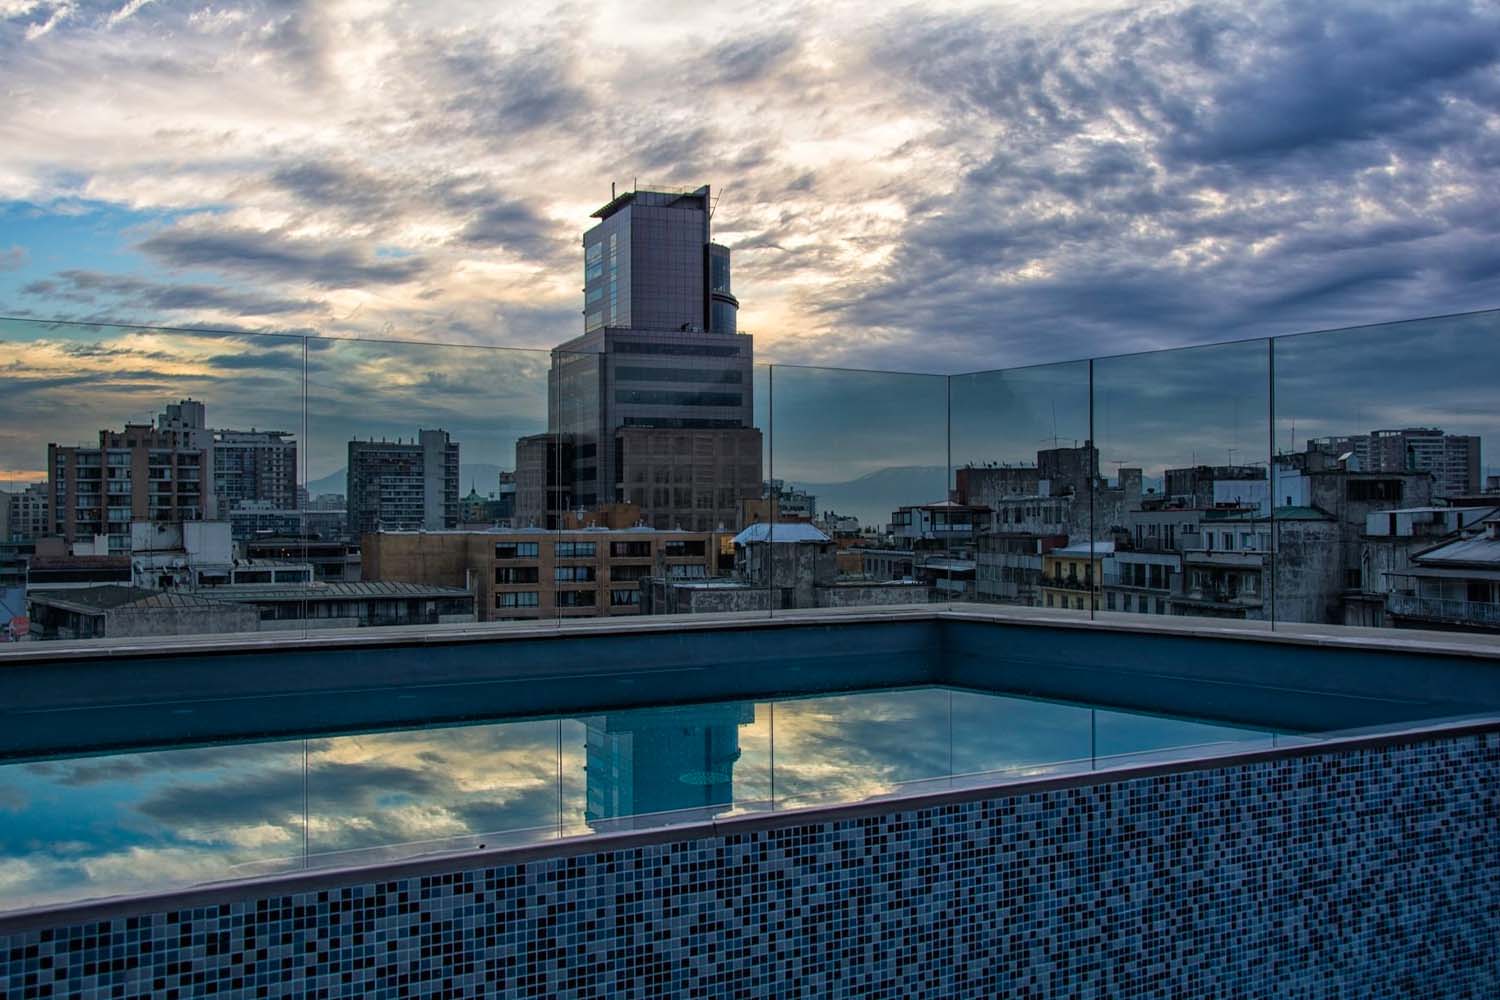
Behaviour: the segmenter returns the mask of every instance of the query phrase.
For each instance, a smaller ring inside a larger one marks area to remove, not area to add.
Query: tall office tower
[[[633,191],[617,196],[593,215],[601,221],[584,234],[584,334],[555,348],[549,379],[549,436],[523,441],[528,466],[559,471],[554,475],[524,477],[518,452],[517,511],[544,526],[556,526],[562,510],[622,500],[640,503],[647,521],[654,527],[706,530],[735,526],[739,500],[760,496],[761,435],[752,425],[753,338],[736,332],[738,302],[731,289],[730,250],[710,241],[711,196],[707,185],[691,192]]]
[[[347,461],[347,508],[350,529],[356,537],[374,531],[452,530],[457,527],[460,513],[459,490],[460,445],[440,430],[420,430],[414,442],[349,441]]]
[[[155,424],[128,424],[120,431],[100,429],[98,447],[48,445],[48,508],[51,512],[52,532],[70,542],[107,534],[110,552],[128,552],[131,521],[170,523],[214,519],[216,508],[210,482],[212,471],[212,434],[206,429],[204,404],[188,400],[168,405]]]

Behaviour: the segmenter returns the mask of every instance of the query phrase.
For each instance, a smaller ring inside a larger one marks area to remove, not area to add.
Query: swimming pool
[[[1364,654],[1346,666],[1367,681],[1355,684],[1324,649],[1314,671],[1296,650],[1279,649],[1273,670],[1257,648],[1114,635],[1104,644],[1050,630],[1011,629],[1002,644],[953,622],[937,633],[923,623],[618,639],[606,659],[599,639],[468,649],[297,653],[203,670],[189,659],[56,667],[51,675],[16,676],[0,739],[0,863],[7,910],[231,879],[523,844],[1120,766],[1141,761],[1212,756],[1300,743],[1354,728],[1459,715],[1482,685],[1451,663],[1434,664],[1397,686],[1380,677],[1389,664]],[[70,672],[88,691],[55,683]]]
[[[1117,638],[1097,648],[1039,631],[1016,630],[1000,645],[959,625],[942,634],[911,626],[739,634],[731,647],[712,636],[624,642],[601,661],[598,640],[586,639],[559,661],[559,645],[466,648],[447,668],[433,651],[323,652],[319,677],[292,653],[277,663],[304,687],[278,682],[274,670],[199,670],[153,677],[165,664],[112,665],[82,698],[57,685],[10,702],[0,748],[0,865],[8,910],[323,867],[340,867],[739,816],[1183,757],[1201,757],[1314,740],[1322,733],[1457,714],[1459,691],[1431,679],[1370,693],[1322,665],[1326,691],[1306,679],[1293,691],[1296,651],[1280,651],[1281,673],[1269,671],[1251,649],[1231,658],[1203,643]],[[1361,657],[1359,673],[1378,673],[1376,661]]]
[[[594,833],[757,811],[854,801],[955,778],[1023,773],[1185,747],[1272,745],[1274,732],[1062,702],[939,687],[918,687],[755,701],[726,701],[614,711],[575,717],[533,718],[16,761],[0,766],[0,870],[9,872],[5,897],[10,906],[31,906],[251,875]]]
[[[0,766],[10,778],[0,801],[0,989],[119,995],[284,993],[315,984],[332,995],[492,993],[517,996],[706,995],[796,981],[822,995],[869,995],[874,983],[904,996],[1133,995],[1165,989],[1173,995],[1311,993],[1335,969],[1350,996],[1492,995],[1500,858],[1492,848],[1500,764],[1500,657],[1494,644],[1330,631],[1272,635],[1202,623],[1073,623],[1052,616],[922,610],[743,627],[731,622],[605,624],[433,640],[366,636],[1,654]]]

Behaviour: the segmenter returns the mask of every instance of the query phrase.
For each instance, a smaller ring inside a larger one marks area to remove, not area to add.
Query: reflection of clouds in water
[[[895,782],[948,773],[947,701],[941,692],[923,690],[858,694],[779,703],[775,706],[776,798],[804,796],[859,798],[887,792]]]
[[[309,748],[310,841],[314,850],[337,850],[557,823],[557,721],[515,723],[356,736],[316,741]]]
[[[0,805],[6,805],[16,829],[36,826],[49,809],[67,808],[69,820],[42,836],[13,843],[0,871],[0,889],[6,899],[38,902],[142,890],[227,877],[236,865],[263,863],[273,870],[299,864],[304,835],[313,854],[414,844],[482,834],[557,829],[560,803],[565,833],[585,833],[585,725],[577,719],[534,721],[141,753],[0,768]],[[852,800],[888,793],[900,782],[1088,758],[1092,720],[1088,707],[932,688],[843,694],[753,705],[753,721],[737,728],[740,755],[734,766],[734,797],[741,804],[769,796],[773,740],[777,799],[789,805]],[[1097,714],[1102,743],[1133,749],[1238,735],[1240,731],[1103,710]],[[703,706],[694,706],[681,719],[684,726],[704,717]],[[303,751],[308,765],[304,803]]]
[[[307,803],[303,798],[303,741],[162,751],[21,765],[11,773],[50,796],[49,802],[30,802],[23,787],[0,781],[1,801],[13,804],[18,823],[27,824],[26,809],[53,808],[57,796],[112,832],[96,843],[36,840],[15,845],[1,869],[7,899],[36,902],[119,893],[226,877],[232,866],[254,861],[299,860],[304,836],[304,804],[308,810],[306,836],[313,852],[408,843],[509,829],[557,826],[557,723],[553,721],[331,738],[307,741]]]

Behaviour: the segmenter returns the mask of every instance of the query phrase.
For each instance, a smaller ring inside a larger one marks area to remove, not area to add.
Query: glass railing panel
[[[305,444],[303,337],[0,320],[0,345],[8,359],[0,379],[0,489],[7,516],[0,537],[0,638],[128,640],[254,632],[277,628],[283,608],[298,618],[296,590],[308,572],[304,540],[308,515],[302,493]],[[272,588],[294,592],[279,605],[260,599]]]
[[[118,895],[146,893],[223,879],[296,870],[304,866],[306,838],[302,740],[233,746],[174,749],[0,764],[0,911]]]
[[[968,508],[977,529],[970,545],[974,566],[972,587],[954,593],[951,599],[1042,608],[1045,596],[1041,588],[1043,560],[1050,551],[1088,542],[1090,534],[1089,480],[1073,474],[1067,459],[1084,447],[1089,435],[1089,369],[1087,361],[957,375],[950,377],[951,441],[954,500]],[[962,539],[955,541],[956,556],[969,553]]]
[[[772,461],[766,491],[776,510],[769,543],[761,539],[741,547],[747,575],[766,587],[772,612],[818,607],[866,607],[926,604],[972,582],[960,568],[974,526],[955,517],[947,488],[947,377],[777,365],[771,371]]]
[[[458,628],[476,623],[551,620],[555,614],[552,548],[544,520],[566,508],[553,490],[558,474],[557,434],[550,433],[548,389],[553,361],[549,352],[390,342],[315,338],[308,341],[309,490],[312,507],[340,519],[317,539],[330,553],[345,552],[342,566],[329,565],[300,625],[310,633],[332,629],[401,626]]]
[[[1493,451],[1500,439],[1500,360],[1494,348],[1500,333],[1500,312],[1494,311],[1276,338],[1274,345],[1276,511],[1276,624],[1310,623],[1486,632],[1500,628],[1500,570],[1500,540],[1495,527],[1500,500],[1500,468]]]
[[[1084,461],[1095,487],[1091,496],[1092,550],[1059,553],[1044,573],[1055,582],[1057,599],[1099,613],[1120,612],[1269,621],[1272,613],[1273,560],[1268,483],[1270,410],[1268,341],[1244,342],[1098,359],[1093,362],[1093,448]]]

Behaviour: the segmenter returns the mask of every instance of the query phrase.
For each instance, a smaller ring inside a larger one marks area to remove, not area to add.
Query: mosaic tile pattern
[[[1489,733],[1406,747],[1345,752],[1028,794],[857,819],[299,894],[0,937],[0,995],[17,1000],[46,997],[550,997],[1121,998],[1432,998],[1500,996],[1500,735]]]

